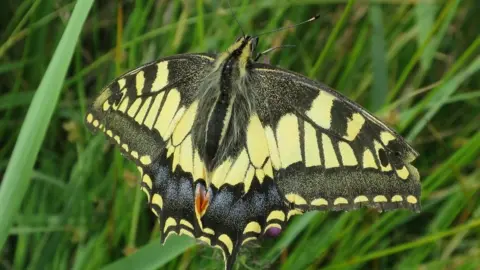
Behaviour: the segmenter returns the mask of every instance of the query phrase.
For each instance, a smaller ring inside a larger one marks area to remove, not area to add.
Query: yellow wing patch
[[[122,92],[122,94],[124,97],[119,105],[118,110],[119,111],[123,113],[126,113],[128,107],[129,101],[130,103],[129,97],[125,95],[126,91],[126,89],[125,88]],[[115,108],[115,105],[112,107]]]
[[[320,91],[318,95],[312,103],[311,108],[307,112],[307,116],[315,122],[319,126],[325,129],[330,129],[332,120],[331,112],[333,105],[333,103],[336,98],[331,94],[325,91]]]
[[[255,114],[251,116],[247,129],[247,147],[250,158],[250,162],[257,168],[261,168],[267,157],[269,157],[269,151],[267,139],[262,125],[258,116]]]
[[[278,150],[280,158],[282,168],[285,168],[296,162],[302,161],[301,151],[300,146],[300,136],[298,126],[298,120],[296,116],[292,114],[285,114],[279,121],[276,133],[276,135],[278,146]]]
[[[325,158],[325,168],[330,168],[339,167],[339,163],[331,140],[329,136],[326,133],[322,134],[322,146]]]
[[[150,105],[152,98],[153,97],[148,97],[144,102],[140,109],[135,117],[135,121],[140,124],[143,125],[144,121],[148,111],[149,111]]]
[[[285,213],[283,211],[277,210],[273,210],[268,216],[266,220],[268,222],[272,220],[276,220],[285,221]]]
[[[149,129],[152,129],[155,123],[161,104],[162,101],[165,93],[164,92],[160,92],[155,98],[152,105],[150,110],[149,110],[145,120],[144,123]]]
[[[322,198],[318,198],[311,201],[311,205],[314,206],[328,206],[328,201],[326,199]]]
[[[254,170],[253,166],[249,166],[249,168],[247,172],[243,181],[244,183],[244,192],[247,193],[250,189],[251,184],[253,180],[255,173],[255,168]]]
[[[246,234],[250,232],[258,233],[258,235],[261,231],[261,227],[259,223],[255,221],[252,221],[248,223],[243,232],[243,234]]]
[[[163,107],[159,114],[158,119],[154,127],[165,141],[167,138],[167,132],[169,127],[169,123],[171,122],[178,110],[177,110],[179,106],[180,102],[180,94],[176,88],[170,90],[167,96]]]
[[[157,73],[154,82],[153,81],[151,92],[156,92],[164,88],[168,83],[168,77],[169,73],[168,68],[168,62],[166,61],[162,61],[157,64]]]
[[[280,156],[278,148],[277,141],[275,138],[274,132],[270,126],[266,126],[265,128],[265,132],[268,145],[269,149],[270,156],[273,168],[277,169],[277,170],[281,168],[281,163]]]
[[[344,166],[356,166],[358,163],[353,150],[351,146],[347,143],[342,141],[340,142],[339,143],[339,147],[340,153],[342,157],[342,161]]]
[[[354,203],[358,203],[367,202],[369,201],[368,197],[367,197],[363,195],[359,195],[361,196],[357,196],[354,200]]]
[[[242,177],[246,174],[250,164],[248,156],[247,151],[244,149],[240,154],[233,165],[226,178],[225,181],[227,184],[234,185],[238,184],[246,180]]]
[[[140,70],[136,75],[135,80],[136,84],[135,84],[137,95],[140,96],[142,95],[142,92],[145,85],[145,80],[144,71]]]
[[[343,136],[343,138],[349,141],[353,141],[357,136],[360,132],[365,122],[365,118],[359,113],[354,113],[350,119],[349,120],[348,118],[346,135]]]
[[[317,136],[316,131],[312,125],[306,122],[304,124],[304,142],[305,162],[305,166],[307,167],[318,166],[322,165],[320,154],[320,150],[318,144],[318,140]]]
[[[335,199],[333,204],[335,205],[348,204],[348,200],[346,198],[342,197],[339,197]]]
[[[214,187],[219,188],[225,184],[233,186],[242,183],[244,184],[244,193],[248,192],[252,183],[256,179],[261,185],[266,177],[273,179],[273,165],[270,149],[270,145],[269,136],[274,137],[272,129],[270,136],[266,131],[257,115],[253,114],[250,118],[246,133],[246,142],[245,146],[236,157],[228,157],[217,167],[210,173],[208,179],[206,179],[207,185],[211,183]],[[272,145],[272,149],[277,148]]]
[[[223,185],[227,175],[233,162],[232,161],[230,158],[226,160],[212,172],[211,184],[218,188],[222,185]],[[208,179],[207,182],[208,184]]]
[[[409,172],[406,166],[404,166],[400,169],[396,169],[396,172],[399,177],[404,180],[406,180],[408,178],[409,174]]]
[[[192,128],[195,118],[197,110],[198,104],[198,102],[193,102],[183,115],[182,117],[176,125],[172,136],[172,144],[176,146],[176,145],[180,144],[185,137],[189,134]]]
[[[291,203],[292,203],[296,205],[306,205],[307,203],[305,199],[301,196],[298,194],[290,193],[285,196],[287,200]]]
[[[363,168],[372,168],[376,169],[378,168],[375,161],[374,157],[371,151],[367,148],[366,147],[363,153],[363,155],[362,164]]]

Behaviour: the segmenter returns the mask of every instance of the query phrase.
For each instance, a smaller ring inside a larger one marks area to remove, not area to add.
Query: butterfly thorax
[[[248,88],[249,80],[248,71],[248,66],[251,62],[252,43],[253,39],[249,37],[242,37],[225,52],[218,56],[212,67],[212,71],[204,79],[200,88],[198,101],[199,103],[195,122],[192,132],[194,145],[199,151],[200,156],[207,166],[207,171],[212,171],[224,160],[230,156],[234,156],[237,154],[245,140],[245,128],[254,107],[251,96],[253,94]]]

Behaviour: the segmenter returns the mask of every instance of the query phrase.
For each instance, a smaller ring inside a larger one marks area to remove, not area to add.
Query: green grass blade
[[[319,71],[327,56],[330,51],[330,50],[338,36],[340,31],[346,22],[352,8],[355,2],[355,0],[349,0],[346,7],[342,14],[342,16],[329,36],[329,37],[326,44],[317,60],[309,71],[309,76],[312,77]]]
[[[373,111],[377,111],[382,108],[387,98],[388,84],[388,69],[386,61],[385,42],[385,36],[382,17],[383,15],[381,5],[375,4],[370,7],[369,14],[372,26],[371,46],[371,50],[373,74],[373,87],[370,96],[370,109]]]
[[[402,72],[395,86],[389,94],[388,99],[391,101],[395,97],[402,87],[407,80],[410,74],[428,46],[433,38],[435,34],[445,20],[448,20],[449,14],[451,14],[452,10],[455,10],[461,0],[449,0],[440,14],[438,19],[433,28],[429,33],[420,47],[415,53],[408,63],[404,70]]]
[[[428,35],[433,28],[435,19],[435,12],[438,8],[437,4],[431,3],[418,3],[415,7],[415,12],[418,28],[417,36],[418,46],[422,46],[428,36]],[[438,44],[438,40],[434,40],[437,42],[432,42],[425,51],[422,55],[420,61],[423,70],[427,70],[432,62],[434,55],[436,51],[436,45]],[[435,49],[429,49],[433,47]]]
[[[3,247],[14,217],[18,211],[21,203],[29,185],[35,160],[42,144],[50,119],[54,111],[74,50],[84,22],[93,3],[93,0],[86,0],[77,3],[67,26],[52,59],[35,95],[24,122],[0,188],[0,237],[0,247]]]
[[[400,245],[390,248],[371,253],[361,257],[357,257],[348,262],[342,264],[334,265],[329,266],[323,269],[336,269],[344,267],[351,267],[352,265],[382,257],[409,249],[421,246],[427,244],[432,243],[446,237],[460,233],[468,230],[472,230],[477,229],[480,225],[480,219],[476,219],[466,224],[460,225],[452,229],[436,233],[419,239],[415,241]]]
[[[445,83],[434,98],[433,97],[434,102],[425,115],[418,120],[413,128],[410,132],[407,137],[408,140],[413,140],[427,124],[434,116],[444,104],[448,102],[448,100],[455,92],[462,83],[471,76],[476,73],[480,70],[480,57],[477,57],[465,70],[454,77],[449,81]]]
[[[102,270],[118,270],[141,269],[146,270],[153,269],[151,270],[157,269],[170,261],[191,247],[195,245],[195,241],[191,238],[184,236],[175,236],[168,237],[168,240],[163,246],[158,239],[148,244],[140,249],[135,253],[127,257],[121,259],[104,267]]]

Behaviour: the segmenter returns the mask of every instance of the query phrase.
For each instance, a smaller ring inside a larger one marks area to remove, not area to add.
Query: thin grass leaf
[[[340,19],[336,24],[334,28],[328,38],[327,42],[318,58],[311,69],[308,71],[309,77],[313,77],[320,69],[325,60],[325,59],[330,52],[331,48],[339,33],[342,28],[346,22],[352,8],[355,2],[355,0],[349,0],[346,7],[345,8]]]
[[[382,108],[387,98],[388,84],[388,70],[386,61],[385,42],[385,36],[382,17],[382,9],[380,5],[375,4],[370,6],[369,11],[369,15],[372,26],[371,43],[371,51],[373,74],[373,85],[372,90],[370,93],[370,110],[376,111]]]
[[[26,106],[30,104],[32,99],[33,99],[35,93],[33,91],[29,91],[27,92],[10,92],[0,96],[0,110],[9,110],[15,107],[20,106]]]
[[[171,236],[165,244],[161,245],[158,239],[153,242],[146,245],[130,256],[126,257],[104,267],[102,270],[142,269],[146,270],[153,269],[151,270],[157,269],[169,262],[189,248],[195,245],[195,241],[189,237],[183,236]]]
[[[429,92],[427,96],[422,99],[416,106],[412,108],[412,112],[407,115],[404,120],[401,121],[399,125],[399,129],[402,130],[415,121],[424,108],[436,102],[435,98],[440,87],[435,87],[435,89]],[[474,56],[476,51],[480,48],[480,37],[477,37],[463,53],[458,59],[452,67],[447,72],[442,78],[442,83],[447,82],[452,76],[458,72],[458,70],[466,64],[470,57]]]
[[[435,19],[435,13],[438,8],[438,4],[434,3],[424,3],[420,2],[415,7],[415,12],[418,29],[417,34],[417,42],[420,47],[426,40],[430,32],[433,28]],[[425,50],[421,57],[421,65],[423,70],[428,70],[431,62],[432,62],[434,54],[439,43],[439,40],[433,40],[428,46]]]
[[[35,160],[42,144],[48,125],[54,111],[74,50],[84,22],[93,3],[93,0],[85,0],[75,6],[74,10],[60,42],[46,71],[43,79],[38,88],[21,129],[20,134],[0,188],[0,227],[0,247],[3,247],[13,220],[14,215],[18,212],[21,203],[28,188]]]
[[[382,257],[409,249],[427,244],[432,243],[446,237],[462,232],[474,229],[480,227],[480,219],[475,219],[468,223],[463,225],[458,226],[452,229],[436,233],[419,239],[415,241],[393,247],[368,254],[361,257],[357,257],[352,259],[348,262],[340,264],[331,265],[323,269],[336,269],[344,267],[350,267],[357,264],[367,261]]]
[[[455,9],[454,7],[458,6],[460,0],[449,0],[445,6],[440,14],[438,19],[433,28],[429,33],[425,40],[419,48],[415,53],[405,68],[402,72],[395,86],[389,94],[388,99],[390,102],[395,97],[402,87],[415,66],[419,59],[423,54],[428,45],[431,41],[434,35],[443,23]]]
[[[420,118],[412,129],[407,136],[407,140],[413,140],[440,109],[443,105],[447,103],[449,99],[463,82],[474,74],[480,70],[480,57],[478,57],[462,72],[461,72],[443,85],[439,90],[433,100],[436,100],[423,117]]]

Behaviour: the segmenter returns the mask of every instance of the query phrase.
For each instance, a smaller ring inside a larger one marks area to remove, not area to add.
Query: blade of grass
[[[73,55],[78,38],[89,11],[93,3],[93,0],[87,0],[77,3],[63,35],[36,93],[28,111],[2,182],[0,189],[0,236],[0,250],[4,244],[14,217],[18,211],[31,179],[32,171],[36,158],[42,144],[49,123],[57,103],[66,73]]]
[[[305,269],[312,264],[315,259],[319,257],[319,255],[326,252],[331,245],[341,237],[342,233],[345,229],[346,225],[350,219],[350,215],[342,215],[336,220],[328,224],[330,226],[325,226],[321,232],[316,234],[310,235],[307,239],[303,238],[303,243],[299,244],[292,252],[287,260],[282,265],[281,269],[285,270],[292,269]],[[308,249],[314,245],[316,249]]]
[[[479,157],[480,151],[480,132],[478,132],[470,139],[448,159],[444,160],[441,166],[427,177],[423,182],[423,192],[422,197],[427,197],[435,190],[440,186],[444,184],[446,180],[450,179],[453,174],[459,171],[463,168],[473,163],[475,159]]]
[[[33,60],[32,59],[25,61],[21,61],[10,63],[5,63],[0,66],[0,74],[14,71],[18,69],[24,68],[25,66],[33,63]]]
[[[336,269],[346,267],[350,267],[357,264],[379,258],[406,250],[422,246],[423,245],[437,241],[443,238],[470,230],[480,227],[480,219],[475,219],[470,222],[466,224],[458,226],[452,229],[439,232],[435,234],[426,236],[414,241],[386,249],[375,252],[370,253],[360,257],[354,257],[349,261],[341,264],[337,264],[329,266],[323,269]]]
[[[416,52],[411,59],[405,68],[402,72],[395,86],[389,94],[388,99],[390,101],[394,99],[396,95],[400,90],[406,81],[410,73],[415,66],[435,34],[442,24],[443,21],[447,19],[451,11],[453,6],[458,6],[460,0],[450,0],[445,6],[433,28],[429,33],[422,45]]]
[[[458,59],[452,67],[446,73],[442,78],[441,82],[444,84],[448,82],[455,73],[457,73],[459,69],[465,66],[467,61],[473,56],[480,46],[480,37],[477,37]],[[399,123],[399,127],[400,131],[405,129],[407,127],[417,119],[419,114],[423,111],[424,108],[436,102],[435,98],[437,93],[442,87],[436,87],[435,89],[429,92],[427,96],[420,101],[414,108],[414,111],[403,120]]]
[[[439,90],[435,98],[434,97],[435,103],[429,109],[424,116],[420,118],[407,136],[407,140],[413,140],[427,124],[435,115],[440,109],[448,100],[452,94],[456,91],[462,82],[480,70],[480,57],[478,57],[462,72],[461,72],[443,85]]]
[[[419,48],[425,42],[426,38],[433,27],[435,19],[435,13],[438,8],[437,4],[431,3],[418,3],[415,7],[416,22],[418,26],[417,37],[417,41]],[[439,43],[438,40],[434,40],[429,45],[424,54],[422,54],[420,61],[423,70],[428,70],[433,59],[434,54],[436,51],[437,44]]]
[[[39,0],[35,0],[32,4],[29,9],[15,28],[10,36],[5,43],[3,43],[0,47],[0,59],[4,56],[5,52],[11,47],[12,47],[16,40],[14,37],[26,23],[30,17],[35,11],[39,5],[41,1]]]
[[[371,51],[373,75],[373,87],[370,93],[370,110],[376,111],[383,107],[387,97],[388,85],[388,77],[385,46],[385,36],[382,15],[383,17],[381,6],[377,4],[375,4],[370,7],[369,14],[372,26],[371,47]]]
[[[314,75],[318,72],[322,65],[326,57],[335,41],[336,41],[340,31],[345,24],[349,15],[353,5],[355,2],[355,0],[349,0],[346,7],[345,8],[340,19],[336,24],[334,28],[329,36],[326,44],[319,57],[311,69],[309,70],[308,75],[310,77],[314,77]]]
[[[170,236],[163,246],[158,239],[148,244],[140,249],[135,253],[127,257],[121,259],[104,267],[102,270],[143,269],[143,270],[156,269],[164,265],[191,247],[195,245],[195,241],[191,238],[184,236],[175,236]]]
[[[33,91],[15,92],[12,91],[0,96],[0,111],[7,110],[9,110],[15,107],[19,106],[23,106],[27,107],[27,106],[31,101],[35,93]]]

